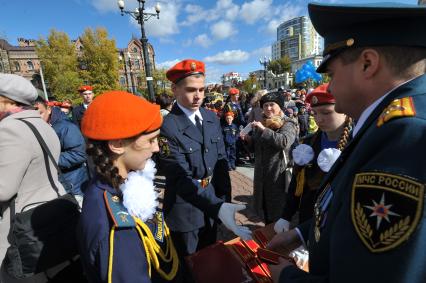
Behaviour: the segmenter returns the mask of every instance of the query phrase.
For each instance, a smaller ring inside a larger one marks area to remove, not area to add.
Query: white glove
[[[236,224],[235,219],[235,213],[246,208],[246,206],[241,204],[223,203],[220,208],[219,210],[218,217],[222,222],[225,226],[227,228],[232,231],[235,235],[239,236],[240,238],[244,240],[248,240],[252,239],[251,232],[249,228],[244,226],[238,225]]]
[[[274,229],[277,234],[283,232],[288,231],[289,229],[290,223],[286,220],[282,218],[280,218],[274,225]]]

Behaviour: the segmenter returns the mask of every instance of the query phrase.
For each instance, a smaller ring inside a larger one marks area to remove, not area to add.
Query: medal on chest
[[[321,235],[321,231],[322,229],[325,225],[327,217],[329,206],[333,197],[333,191],[331,188],[330,184],[328,184],[321,193],[317,199],[317,200],[314,207],[314,213],[315,221],[314,232],[315,242],[319,242]]]

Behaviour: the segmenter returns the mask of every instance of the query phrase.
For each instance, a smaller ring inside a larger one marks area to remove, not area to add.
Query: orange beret
[[[191,59],[187,59],[178,63],[169,69],[166,74],[167,78],[167,79],[176,84],[177,83],[183,79],[189,76],[198,74],[205,75],[205,65],[203,62]]]
[[[93,91],[93,90],[92,86],[86,85],[81,86],[78,90],[79,92],[92,91]]]
[[[234,117],[234,113],[232,112],[226,112],[224,116],[226,116],[224,117],[230,116]]]
[[[91,103],[83,116],[81,127],[82,133],[88,138],[96,140],[109,140],[129,138],[142,133],[148,133],[153,131],[159,129],[162,123],[162,117],[160,113],[160,106],[153,104],[142,98],[123,91],[109,91],[100,95]]]
[[[239,94],[239,90],[235,88],[230,88],[229,92],[228,90],[229,95],[234,95]]]
[[[312,108],[313,107],[326,104],[335,104],[335,99],[332,94],[328,91],[328,83],[319,86],[309,93],[306,97],[306,102],[310,104]]]

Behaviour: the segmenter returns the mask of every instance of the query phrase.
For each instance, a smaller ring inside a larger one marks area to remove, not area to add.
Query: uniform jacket
[[[226,145],[235,145],[237,141],[238,137],[238,131],[239,133],[238,127],[234,124],[233,123],[230,125],[227,124],[222,127],[223,131],[224,141]]]
[[[160,161],[166,177],[166,186],[164,198],[164,209],[168,225],[172,231],[185,232],[193,231],[205,225],[205,215],[211,218],[216,218],[220,207],[223,201],[215,196],[215,188],[212,184],[214,179],[206,188],[202,188],[198,180],[213,175],[216,165],[220,160],[219,164],[226,164],[226,156],[220,124],[218,119],[214,113],[201,107],[200,112],[203,118],[202,124],[204,136],[182,111],[178,105],[174,105],[170,114],[165,117],[161,130],[161,137],[167,144],[167,152],[162,154]],[[220,170],[228,176],[219,176],[223,179],[229,180],[229,174],[224,170]],[[230,181],[226,186],[230,187]],[[226,191],[226,187],[220,189]]]
[[[88,179],[88,172],[85,164],[86,160],[86,150],[85,141],[78,127],[68,119],[68,117],[57,107],[53,107],[50,122],[52,126],[59,138],[61,146],[61,152],[58,164],[62,172],[64,178],[68,183],[72,185],[71,190],[69,193],[78,195],[82,195],[81,187]]]
[[[56,160],[59,160],[60,148],[60,144],[57,136],[52,128],[45,122],[41,118],[39,112],[32,110],[27,110],[13,114],[0,121],[0,215],[3,215],[0,219],[0,261],[2,261],[9,244],[7,237],[10,227],[10,215],[9,213],[10,201],[16,193],[15,206],[16,212],[21,212],[23,208],[34,203],[42,202],[51,200],[57,197],[56,193],[49,182],[42,150],[35,136],[29,127],[23,122],[15,119],[18,118],[25,118],[37,128],[50,150]],[[57,171],[49,159],[51,172],[55,183],[61,195],[65,193],[61,184],[57,178]]]
[[[89,282],[107,282],[108,275],[108,271],[110,235],[110,230],[113,222],[107,211],[106,203],[104,199],[104,191],[120,197],[116,190],[109,186],[98,181],[94,180],[87,189],[83,204],[81,217],[77,233],[82,264]],[[132,228],[119,228],[115,230],[114,237],[113,269],[112,274],[112,282],[138,283],[161,282],[167,282],[156,274],[154,267],[151,268],[153,274],[151,280],[148,274],[148,268],[146,256],[144,248],[137,231],[134,227]],[[151,229],[154,227],[149,225]]]
[[[319,131],[314,134],[308,136],[301,141],[301,143],[309,145],[313,148],[314,154],[313,160],[305,166],[294,165],[293,170],[293,174],[288,191],[288,197],[283,212],[282,218],[290,222],[295,213],[299,210],[299,222],[303,222],[310,219],[313,214],[313,209],[319,187],[325,174],[319,167],[317,163],[318,154],[321,152],[321,136],[322,132]],[[297,197],[294,195],[296,190],[298,174],[305,167],[305,172],[303,192],[301,196]]]
[[[72,119],[75,124],[78,125],[79,129],[81,126],[81,121],[86,110],[86,109],[83,104],[80,104],[72,109]]]
[[[252,144],[254,145],[255,155],[254,184],[254,206],[256,211],[260,216],[265,209],[269,218],[265,220],[269,223],[278,220],[281,216],[286,198],[285,187],[285,174],[283,174],[287,166],[284,159],[284,150],[286,153],[288,162],[288,153],[291,146],[294,142],[297,135],[297,131],[296,124],[289,118],[284,117],[285,123],[281,128],[275,131],[267,128],[262,132],[257,130],[253,132]]]
[[[315,241],[313,224],[309,233],[309,253],[310,275],[291,267],[286,268],[281,272],[280,282],[381,282],[416,283],[425,282],[426,274],[426,229],[424,204],[426,176],[426,75],[422,75],[392,91],[371,114],[354,138],[346,147],[324,180],[321,187],[331,186],[333,194],[327,210],[327,216],[320,232],[319,242]],[[400,102],[404,98],[404,106],[393,105]],[[382,212],[386,217],[380,218]],[[414,113],[409,110],[414,108]]]

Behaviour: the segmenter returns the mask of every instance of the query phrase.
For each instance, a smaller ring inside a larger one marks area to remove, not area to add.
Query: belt
[[[212,178],[213,177],[209,176],[208,177],[201,179],[196,180],[200,183],[202,188],[206,188],[210,183]]]

